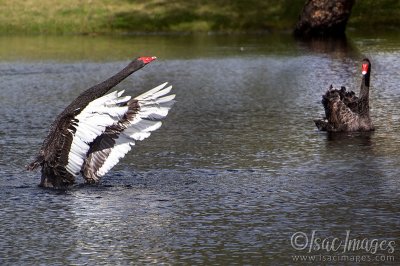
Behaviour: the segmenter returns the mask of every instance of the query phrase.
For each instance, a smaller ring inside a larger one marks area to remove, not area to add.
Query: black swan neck
[[[128,65],[123,69],[111,77],[104,81],[90,88],[83,93],[84,94],[92,96],[90,97],[94,99],[95,99],[104,95],[111,89],[117,85],[130,75],[145,66],[145,65],[142,61],[138,60],[134,60]]]
[[[370,76],[368,72],[367,74],[363,76],[360,89],[360,98],[368,98],[369,94],[370,78]]]
[[[111,77],[100,83],[88,89],[81,94],[64,110],[63,114],[68,113],[75,112],[75,110],[84,108],[86,106],[92,101],[106,94],[110,90],[130,75],[143,67],[147,64],[138,58],[131,62],[123,69]]]
[[[360,89],[359,105],[359,111],[360,115],[365,117],[369,117],[369,92],[370,78],[370,74],[369,72],[364,75],[363,76]]]

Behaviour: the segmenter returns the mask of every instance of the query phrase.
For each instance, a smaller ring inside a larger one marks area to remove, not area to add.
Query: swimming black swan
[[[105,94],[111,89],[131,74],[157,58],[153,57],[139,57],[132,61],[127,67],[108,79],[90,88],[77,97],[55,120],[51,126],[49,133],[45,139],[35,160],[27,166],[27,170],[33,170],[41,166],[41,182],[39,186],[46,187],[64,187],[74,184],[75,178],[81,173],[85,179],[85,183],[95,183],[111,169],[131,148],[135,143],[148,137],[150,133],[161,126],[161,121],[168,113],[174,102],[175,95],[167,95],[173,86],[166,87],[165,83],[133,99],[129,96],[122,96],[123,91]]]
[[[365,131],[373,131],[374,127],[371,120],[369,110],[369,90],[370,82],[371,64],[368,59],[363,59],[362,64],[362,79],[359,97],[357,97],[353,91],[346,91],[346,87],[341,87],[341,89],[333,89],[331,85],[328,91],[322,97],[322,103],[324,107],[326,115],[324,119],[319,119],[314,121],[318,129],[322,131],[338,132]]]

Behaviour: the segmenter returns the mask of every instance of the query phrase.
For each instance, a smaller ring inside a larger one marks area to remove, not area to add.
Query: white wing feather
[[[130,122],[130,125],[124,130],[121,133],[115,141],[115,144],[110,153],[96,174],[99,177],[103,176],[125,156],[127,152],[131,151],[131,146],[135,145],[135,141],[140,141],[150,136],[151,132],[156,130],[161,127],[162,123],[160,120],[167,116],[168,112],[174,103],[175,95],[164,96],[171,91],[172,86],[165,87],[168,83],[164,83],[142,94],[135,98],[138,102],[139,106],[139,111]]]
[[[75,134],[72,130],[68,130],[74,135],[68,156],[68,163],[66,167],[66,170],[73,175],[78,175],[80,171],[87,153],[90,147],[89,146],[97,136],[101,135],[105,130],[106,127],[112,125],[120,120],[127,111],[129,107],[125,106],[121,106],[121,103],[126,102],[130,100],[130,96],[120,97],[123,93],[113,92],[92,101],[74,118],[78,121],[75,126]]]

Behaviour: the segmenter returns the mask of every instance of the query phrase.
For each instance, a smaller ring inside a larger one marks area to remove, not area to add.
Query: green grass
[[[210,0],[194,1],[185,1],[181,0],[169,1],[164,1],[147,1],[142,9],[147,11],[137,12],[124,11],[114,14],[111,26],[114,29],[132,31],[210,31],[226,32],[235,31],[255,31],[275,29],[287,29],[292,27],[296,20],[298,12],[304,1],[279,1],[240,0],[234,1],[224,0],[214,1]],[[137,1],[129,1],[134,4]],[[290,2],[298,4],[287,4]]]
[[[349,26],[355,27],[359,29],[391,29],[400,29],[400,0],[359,0],[353,8],[351,17],[349,22]]]
[[[71,33],[86,34],[120,32],[241,32],[275,30],[291,30],[296,22],[298,16],[305,1],[301,0],[194,0],[78,0],[62,0],[58,1],[48,0],[0,0],[0,33],[55,34],[67,34]],[[352,16],[349,23],[351,27],[362,28],[385,28],[389,26],[395,28],[400,26],[400,0],[359,0],[354,7]]]

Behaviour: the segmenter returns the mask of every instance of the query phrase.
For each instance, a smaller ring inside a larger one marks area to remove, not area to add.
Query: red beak
[[[367,63],[363,63],[365,64],[362,64],[362,74],[365,75],[368,71],[369,65]]]
[[[154,56],[150,57],[140,57],[137,59],[141,61],[145,64],[147,64],[151,62],[157,58]]]

